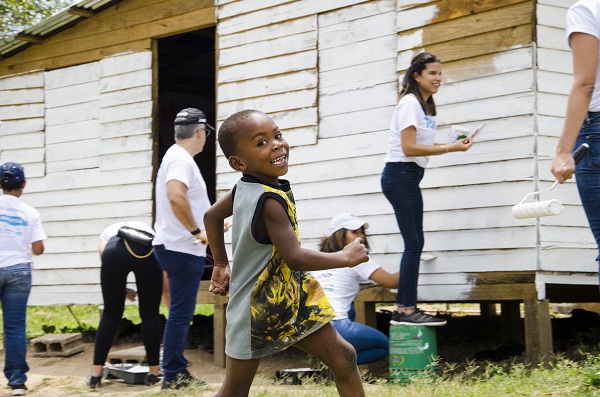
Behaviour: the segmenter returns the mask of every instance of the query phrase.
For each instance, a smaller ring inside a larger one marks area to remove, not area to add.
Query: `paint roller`
[[[534,218],[538,217],[559,215],[561,212],[563,207],[561,202],[556,199],[542,201],[538,201],[525,203],[528,197],[548,191],[552,190],[559,182],[555,181],[550,188],[534,192],[528,194],[516,205],[512,207],[512,213],[513,217],[519,219]],[[590,146],[586,143],[582,143],[573,154],[576,165],[581,160],[588,150]]]

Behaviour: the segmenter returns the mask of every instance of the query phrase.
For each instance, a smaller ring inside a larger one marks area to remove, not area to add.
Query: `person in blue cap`
[[[0,300],[2,305],[5,342],[5,356],[4,373],[12,390],[12,396],[18,396],[25,395],[27,390],[25,384],[27,380],[26,372],[30,371],[26,359],[27,342],[26,335],[26,319],[27,303],[31,288],[32,255],[41,255],[44,251],[43,240],[47,238],[42,226],[39,211],[24,202],[20,198],[26,185],[26,179],[22,165],[14,162],[8,162],[0,165],[0,185],[2,192],[0,199]]]

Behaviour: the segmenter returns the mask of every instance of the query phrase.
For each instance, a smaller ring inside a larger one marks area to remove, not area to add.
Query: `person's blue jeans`
[[[184,355],[190,323],[193,319],[199,285],[204,269],[204,257],[174,251],[155,249],[155,254],[160,266],[167,274],[171,300],[168,318],[165,327],[163,337],[163,356],[162,367],[165,381],[175,381],[180,374],[186,374],[188,362]]]
[[[26,372],[30,371],[26,359],[27,342],[26,335],[26,321],[27,303],[31,288],[31,265],[27,263],[6,267],[0,267],[0,298],[2,303],[5,346],[5,358],[4,373],[8,381],[8,385],[12,386],[24,384],[27,380]]]
[[[600,112],[588,112],[581,129],[574,149],[586,142],[589,146],[589,150],[577,165],[575,174],[580,197],[592,232],[595,238],[597,244],[600,248]],[[600,255],[596,259],[598,262]]]
[[[376,329],[360,323],[354,322],[349,319],[332,321],[333,326],[341,336],[355,348],[357,355],[357,364],[359,365],[371,363],[379,360],[385,357],[389,354],[389,340],[386,335]]]
[[[424,244],[423,221],[423,200],[419,185],[424,175],[424,168],[412,162],[394,162],[386,164],[382,173],[381,182],[383,193],[394,209],[395,215],[404,243],[404,250],[400,264],[400,274],[397,297],[397,305],[408,309],[416,307],[420,259]]]

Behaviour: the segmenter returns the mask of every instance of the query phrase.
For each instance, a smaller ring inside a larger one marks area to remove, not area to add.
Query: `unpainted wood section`
[[[510,49],[502,52],[490,53],[474,56],[467,59],[458,59],[454,61],[444,61],[443,66],[444,83],[458,82],[471,79],[475,76],[480,77],[492,77],[501,74],[521,70],[530,70],[533,66],[533,51],[531,47],[527,47],[516,49]]]
[[[485,33],[476,36],[459,38],[449,42],[428,45],[427,47],[420,46],[409,51],[407,57],[400,54],[400,58],[399,67],[404,69],[410,64],[410,60],[414,55],[423,50],[431,52],[440,58],[443,62],[447,62],[455,60],[462,60],[484,54],[491,54],[521,47],[529,47],[532,39],[533,24],[527,24]],[[424,31],[424,38],[428,34]]]
[[[426,46],[437,43],[446,42],[465,37],[471,37],[486,33],[493,32],[503,29],[532,23],[533,19],[533,8],[531,2],[526,2],[502,8],[496,8],[488,12],[479,14],[469,15],[456,19],[442,19],[435,23],[430,23],[423,27],[419,27],[414,29],[399,32],[400,42],[402,44],[402,38],[421,35],[423,40],[422,45]]]
[[[46,40],[38,45],[33,46],[18,54],[0,62],[0,76],[36,69],[47,70],[96,61],[111,55],[127,51],[136,51],[149,50],[151,46],[151,39],[196,30],[215,24],[215,8],[212,1],[206,0],[201,2],[178,0],[160,2],[152,6],[141,0],[135,0],[126,4],[136,3],[139,7],[134,7],[128,12],[122,13],[119,4],[77,25]]]
[[[529,362],[535,365],[541,363],[545,364],[549,363],[553,355],[553,350],[552,331],[549,310],[549,300],[537,300],[537,298],[531,298],[529,299],[524,299],[525,318],[524,319],[526,353]]]
[[[398,11],[402,11],[407,10],[424,7],[435,7],[439,16],[439,20],[444,20],[458,17],[470,14],[474,14],[501,7],[522,2],[524,0],[480,0],[476,1],[470,0],[443,0],[439,1],[431,0],[398,0]],[[429,22],[436,22],[435,19]],[[528,3],[532,0],[526,0]]]

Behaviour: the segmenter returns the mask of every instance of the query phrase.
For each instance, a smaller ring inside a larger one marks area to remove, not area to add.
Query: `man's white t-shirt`
[[[204,231],[203,216],[210,206],[205,182],[202,177],[198,167],[190,153],[175,143],[167,151],[159,168],[156,183],[156,221],[154,226],[155,234],[153,245],[163,244],[167,250],[175,251],[200,256],[206,256],[206,246],[202,244],[193,245],[195,238],[180,222],[175,216],[168,198],[166,185],[168,181],[175,180],[180,181],[188,187],[187,194],[193,216],[199,228]]]
[[[387,154],[385,158],[385,162],[414,162],[423,168],[425,168],[429,160],[429,156],[425,156],[409,157],[404,154],[401,142],[401,131],[412,125],[416,128],[416,144],[434,145],[437,127],[435,119],[424,112],[417,98],[412,94],[408,94],[403,96],[395,108],[391,122]]]
[[[588,34],[593,36],[600,40],[600,1],[596,0],[580,0],[568,9],[566,20],[566,29],[567,39],[570,46],[570,38],[572,33],[578,32]],[[594,112],[600,111],[600,62],[598,62],[595,86],[588,110]],[[597,50],[600,56],[600,45]]]
[[[360,290],[360,285],[371,281],[369,278],[374,271],[381,267],[371,259],[368,261],[351,268],[349,267],[324,270],[310,272],[319,282],[336,314],[336,317],[332,320],[339,320],[349,318],[348,315],[353,301]]]
[[[26,263],[32,263],[32,256],[30,244],[34,242],[46,239],[47,237],[42,227],[40,215],[38,211],[15,196],[5,194],[0,196],[0,267],[6,267]]]

